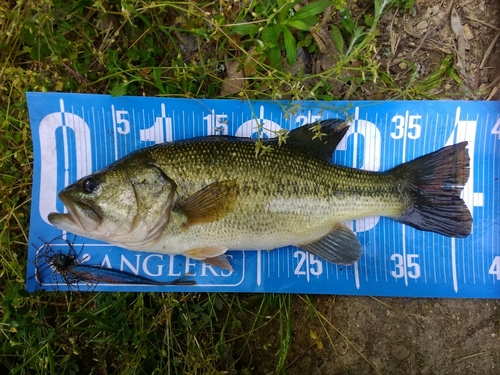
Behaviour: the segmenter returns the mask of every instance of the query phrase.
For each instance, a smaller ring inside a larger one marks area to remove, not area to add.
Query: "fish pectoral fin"
[[[213,183],[200,190],[192,195],[174,208],[181,211],[186,215],[187,219],[184,225],[192,225],[217,221],[225,217],[233,208],[236,202],[239,192],[239,186],[234,180],[228,180]]]
[[[332,154],[350,127],[344,120],[338,119],[329,119],[305,125],[290,131],[288,134],[287,141],[288,142],[298,145],[310,151],[317,156],[330,162],[332,158]],[[315,133],[314,131],[319,124],[321,126],[320,131],[323,135],[322,137],[315,137]]]
[[[296,246],[332,263],[346,265],[350,265],[359,260],[362,250],[361,244],[356,236],[350,228],[343,224],[337,224],[327,235],[314,242],[306,244],[300,244]]]
[[[193,259],[199,260],[211,265],[213,265],[226,270],[233,271],[232,267],[224,254],[228,250],[226,247],[214,246],[210,246],[208,247],[204,247],[192,249],[183,254]]]

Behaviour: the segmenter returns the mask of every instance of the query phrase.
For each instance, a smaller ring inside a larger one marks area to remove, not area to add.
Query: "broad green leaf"
[[[55,329],[52,327],[49,331],[48,336],[47,334],[46,341],[49,342],[51,340],[55,333]]]
[[[319,18],[314,16],[306,20],[297,20],[293,18],[290,19],[285,22],[285,25],[304,31],[309,31],[310,28],[319,22]]]
[[[351,17],[350,13],[348,9],[344,9],[341,13],[342,17],[342,25],[347,32],[352,33],[355,31],[356,27],[356,26]]]
[[[258,32],[259,28],[259,26],[255,24],[238,24],[240,25],[235,25],[231,27],[231,30],[241,35],[248,35],[253,36]]]
[[[292,34],[289,29],[285,27],[283,30],[284,41],[285,49],[287,57],[287,61],[290,66],[293,66],[296,60],[297,52],[297,47],[296,42]]]
[[[342,34],[340,30],[337,26],[333,25],[332,28],[332,39],[336,48],[339,53],[343,53],[344,51],[344,40]]]
[[[263,29],[262,34],[262,40],[265,41],[275,41],[278,39],[282,29],[282,25],[277,25],[273,26],[268,26]]]
[[[303,19],[311,17],[321,13],[329,6],[333,3],[329,0],[322,0],[320,1],[314,2],[307,5],[300,9],[292,18],[295,19]]]
[[[123,96],[127,94],[127,86],[128,86],[130,82],[123,82],[116,84],[111,90],[110,94],[114,97],[119,96]]]
[[[371,27],[372,26],[374,21],[374,17],[373,16],[369,14],[365,14],[364,17],[365,21],[365,25],[369,27]]]
[[[270,65],[274,68],[279,68],[281,64],[281,52],[279,48],[277,47],[273,47],[275,48],[271,48],[269,52],[270,61]]]

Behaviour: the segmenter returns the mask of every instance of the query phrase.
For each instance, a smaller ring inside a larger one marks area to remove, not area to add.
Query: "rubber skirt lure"
[[[44,242],[44,246],[40,249],[35,259],[36,265],[36,277],[38,282],[42,285],[42,274],[46,273],[41,268],[41,259],[43,259],[44,263],[59,275],[70,288],[76,284],[83,283],[94,286],[98,283],[149,285],[165,286],[171,285],[185,286],[196,285],[195,280],[185,280],[191,274],[186,274],[175,280],[164,282],[154,280],[127,272],[103,267],[99,265],[90,265],[84,264],[78,258],[80,254],[75,251],[73,244],[69,241],[65,240],[69,248],[69,253],[64,253],[60,250],[54,251],[51,244],[55,239],[50,242]]]

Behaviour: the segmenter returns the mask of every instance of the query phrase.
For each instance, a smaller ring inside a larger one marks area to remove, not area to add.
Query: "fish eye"
[[[91,193],[96,189],[98,184],[96,179],[94,177],[90,177],[83,180],[82,185],[83,190],[87,193]]]

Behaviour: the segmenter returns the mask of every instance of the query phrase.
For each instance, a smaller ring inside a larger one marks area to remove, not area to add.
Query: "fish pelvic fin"
[[[223,181],[215,182],[196,192],[174,208],[176,210],[181,211],[186,215],[187,219],[184,225],[187,226],[198,224],[214,222],[224,218],[233,208],[239,193],[239,186],[234,180]]]
[[[214,257],[210,258],[206,258],[203,262],[226,270],[231,272],[235,272],[233,268],[229,262],[226,255],[222,254],[221,255]]]
[[[402,215],[393,219],[421,230],[434,232],[451,237],[465,238],[472,232],[472,216],[464,201],[459,197],[469,177],[469,168],[470,158],[466,147],[468,142],[462,142],[454,145],[447,146],[439,150],[398,166],[387,172],[408,184],[411,198],[409,205]]]
[[[226,247],[216,246],[208,246],[204,247],[196,248],[189,250],[182,255],[184,255],[194,259],[202,261],[208,264],[216,266],[226,270],[233,271],[233,269],[227,258],[224,254],[228,249]]]
[[[332,155],[338,145],[348,130],[349,126],[343,119],[329,119],[305,125],[290,131],[287,138],[287,143],[291,143],[299,146],[311,152],[318,157],[331,162]],[[315,137],[315,131],[318,125],[320,126],[319,130],[322,135]]]
[[[300,244],[296,246],[332,263],[346,265],[351,265],[360,259],[362,251],[362,247],[358,239],[352,230],[345,225],[339,223],[325,236],[311,243],[305,244]]]

